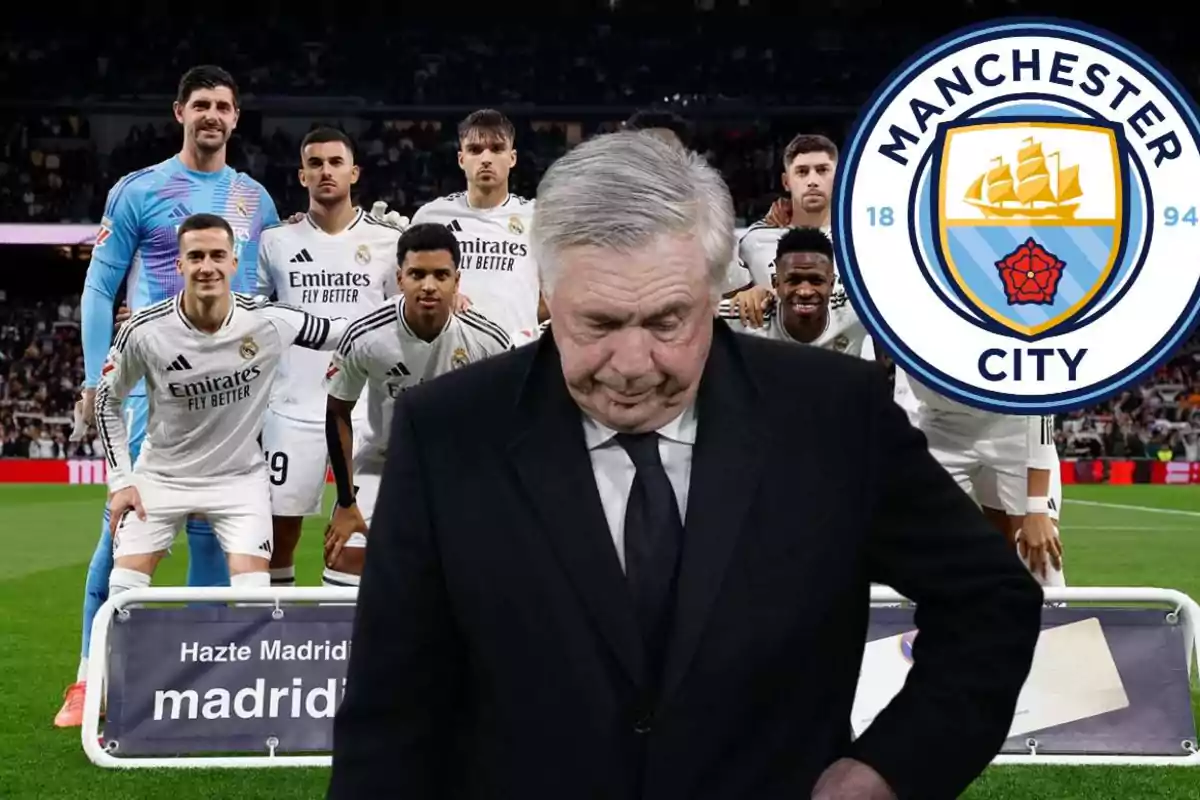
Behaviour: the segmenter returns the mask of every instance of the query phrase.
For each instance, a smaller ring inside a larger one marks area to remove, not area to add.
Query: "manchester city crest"
[[[849,298],[869,332],[909,373],[934,390],[973,407],[1004,413],[1051,414],[1089,406],[1139,380],[1173,354],[1200,313],[1200,233],[1196,187],[1200,178],[1200,124],[1192,99],[1146,55],[1105,33],[1074,23],[1029,21],[991,24],[961,31],[929,47],[895,73],[867,105],[838,167],[836,214],[838,264]]]
[[[239,349],[239,353],[244,360],[249,360],[255,357],[259,351],[258,346],[251,336],[245,336],[242,340]]]

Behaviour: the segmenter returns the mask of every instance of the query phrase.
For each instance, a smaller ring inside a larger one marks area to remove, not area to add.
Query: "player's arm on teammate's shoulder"
[[[1013,709],[1030,666],[1039,631],[1043,593],[1001,537],[930,452],[925,437],[911,425],[879,370],[854,368],[858,380],[854,395],[864,405],[852,410],[864,423],[860,429],[861,467],[871,518],[864,561],[865,580],[891,587],[915,603],[919,633],[915,663],[902,690],[851,745],[848,755],[873,767],[901,797],[955,797],[987,765],[1012,722]],[[931,740],[945,744],[945,750],[929,749]]]
[[[746,328],[761,328],[767,318],[767,312],[774,306],[775,296],[771,290],[761,286],[755,285],[738,293],[732,298],[732,305]]]
[[[386,201],[378,200],[373,203],[369,214],[375,219],[379,221],[395,227],[402,231],[411,225],[408,217],[401,215],[398,211],[389,209]]]
[[[768,226],[777,228],[790,226],[792,218],[792,202],[790,196],[785,196],[776,199],[773,203],[763,221]]]
[[[345,317],[329,318],[315,315],[294,306],[273,302],[263,303],[263,311],[274,323],[285,345],[294,345],[307,349],[321,351],[331,351],[336,348],[349,323]]]
[[[80,408],[85,423],[94,424],[95,391],[100,378],[100,372],[114,337],[114,308],[118,292],[128,273],[140,240],[139,192],[137,187],[129,185],[131,179],[122,179],[110,190],[100,227],[94,244],[81,298],[81,332],[85,365],[85,378]]]
[[[768,329],[761,324],[756,325],[748,324],[737,303],[736,299],[724,299],[718,304],[717,317],[736,332],[757,336],[768,336]]]
[[[332,567],[337,561],[345,545],[355,532],[367,535],[367,526],[356,503],[356,494],[353,482],[353,432],[352,412],[367,382],[367,375],[358,362],[358,353],[353,341],[343,336],[332,356],[324,381],[327,396],[326,419],[326,440],[331,470],[333,474],[337,493],[335,506],[325,533],[324,552],[326,565]]]

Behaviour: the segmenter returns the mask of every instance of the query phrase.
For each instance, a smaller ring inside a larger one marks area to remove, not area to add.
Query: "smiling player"
[[[764,325],[758,328],[744,323],[733,301],[723,300],[717,313],[735,330],[774,339],[814,345],[861,357],[867,332],[850,307],[831,308],[831,295],[834,284],[833,244],[820,229],[809,227],[791,228],[779,239],[774,256],[775,271],[772,277],[777,298],[764,313]]]

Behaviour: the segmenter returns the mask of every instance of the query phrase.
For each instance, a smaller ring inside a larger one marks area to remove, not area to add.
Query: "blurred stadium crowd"
[[[798,131],[821,133],[841,143],[860,106],[884,77],[919,45],[984,13],[1011,14],[1028,10],[1030,2],[963,0],[958,9],[941,3],[936,20],[910,13],[880,25],[881,4],[872,0],[836,0],[804,13],[802,26],[772,25],[770,3],[713,2],[675,3],[681,13],[716,6],[714,13],[639,14],[598,12],[606,3],[579,4],[530,20],[494,15],[466,18],[451,28],[362,8],[341,17],[298,14],[294,6],[268,2],[252,19],[223,15],[221,25],[202,25],[159,4],[124,16],[118,29],[109,24],[105,7],[75,10],[69,31],[45,19],[13,19],[0,36],[0,222],[98,222],[108,188],[119,176],[177,153],[181,135],[167,113],[177,75],[198,62],[219,62],[237,76],[248,108],[263,100],[293,108],[282,115],[336,123],[353,122],[364,172],[359,195],[368,202],[380,199],[410,217],[424,202],[462,187],[453,131],[462,107],[502,106],[518,126],[513,192],[534,197],[541,172],[572,144],[618,124],[631,108],[669,105],[695,126],[692,145],[723,171],[736,202],[739,225],[759,219],[779,195],[779,166],[784,145]],[[48,281],[41,301],[0,298],[0,436],[5,457],[65,457],[95,453],[92,441],[68,445],[64,433],[82,373],[77,286]],[[1200,460],[1200,338],[1196,337],[1146,385],[1087,412],[1058,419],[1059,451],[1065,456]],[[230,165],[253,174],[269,188],[282,215],[305,208],[308,197],[296,179],[299,131],[265,125],[265,113],[248,113],[230,144]],[[1164,61],[1195,93],[1200,87],[1200,62],[1185,31],[1155,15],[1135,15],[1114,26],[1091,11],[1082,17],[1116,29]],[[394,107],[425,106],[415,119]],[[94,135],[100,116],[109,136]],[[112,119],[128,119],[114,135]],[[868,13],[875,25],[855,26]],[[21,269],[6,258],[3,270]]]

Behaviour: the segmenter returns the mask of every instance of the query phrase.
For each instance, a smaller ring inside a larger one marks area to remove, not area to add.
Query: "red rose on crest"
[[[995,263],[1003,282],[1008,303],[1012,305],[1022,303],[1053,304],[1062,271],[1066,264],[1029,237],[1025,242],[1003,259]]]

